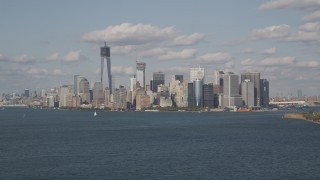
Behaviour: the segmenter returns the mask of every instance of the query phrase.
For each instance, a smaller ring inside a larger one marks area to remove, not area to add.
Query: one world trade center
[[[110,93],[112,93],[112,83],[111,66],[110,51],[110,47],[107,46],[105,42],[105,46],[101,47],[100,51],[101,61],[101,82],[103,85],[103,77],[104,61],[108,62],[107,63],[107,66],[108,80],[109,85]]]

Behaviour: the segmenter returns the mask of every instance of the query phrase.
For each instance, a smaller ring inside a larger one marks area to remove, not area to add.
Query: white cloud
[[[31,68],[27,70],[26,73],[32,75],[44,75],[48,74],[48,70],[44,68]]]
[[[275,54],[277,51],[278,50],[274,47],[272,48],[264,49],[261,53],[261,54],[272,55],[270,54]]]
[[[320,1],[318,0],[273,0],[262,4],[259,8],[260,9],[315,9],[319,7],[320,7]]]
[[[196,49],[183,49],[185,50],[174,52],[175,51],[170,51],[163,55],[159,56],[159,59],[162,60],[170,60],[187,59],[194,58],[196,54]]]
[[[64,73],[59,69],[49,70],[45,68],[41,68],[33,67],[31,68],[29,68],[25,69],[25,73],[29,75],[54,75],[52,76],[64,75]]]
[[[228,62],[232,60],[232,56],[228,53],[224,52],[219,52],[215,53],[208,53],[203,55],[199,57],[199,60],[203,63],[223,63]]]
[[[255,54],[270,55],[275,54],[277,51],[278,50],[274,47],[270,48],[269,48],[259,51],[260,50],[256,50],[252,48],[246,48],[242,50],[241,49],[241,53],[250,54]]]
[[[234,62],[232,61],[230,61],[224,64],[224,68],[229,71],[233,71],[232,70],[235,66]]]
[[[198,33],[194,33],[190,35],[185,35],[179,36],[174,39],[174,44],[177,45],[192,45],[197,43],[205,38],[205,35],[203,34]]]
[[[298,62],[297,62],[295,66],[298,67],[315,68],[319,68],[320,67],[320,63],[316,61],[300,61]]]
[[[63,59],[61,58],[59,53],[53,53],[53,54],[47,57],[46,59],[49,61],[57,61]]]
[[[244,48],[246,49],[242,49],[241,52],[241,53],[252,54],[257,52],[252,48]]]
[[[125,46],[116,46],[111,48],[111,54],[114,55],[126,55],[130,53],[135,50],[135,47],[132,45],[129,45]]]
[[[23,55],[19,55],[21,56],[17,56],[12,59],[13,62],[18,63],[27,63],[25,64],[29,63],[33,63],[35,62],[35,58],[33,56]]]
[[[82,61],[88,59],[83,55],[81,54],[81,50],[77,50],[75,51],[71,51],[68,53],[66,55],[63,60],[66,62],[77,62]]]
[[[320,22],[310,22],[305,24],[302,25],[302,27],[301,25],[299,29],[302,31],[311,32],[320,31]]]
[[[291,41],[308,42],[319,42],[320,40],[320,36],[319,32],[311,32],[303,31],[299,31],[295,33],[291,35],[291,36],[284,39],[286,41]]]
[[[131,67],[114,66],[112,66],[111,70],[112,74],[120,76],[127,75],[131,75],[135,74],[135,68]],[[99,72],[100,74],[100,69]]]
[[[252,66],[256,64],[256,61],[249,58],[250,59],[246,59],[240,62],[241,65],[246,66]]]
[[[143,24],[139,23],[139,24],[124,23],[119,25],[113,26],[109,26],[105,29],[101,30],[98,30],[86,33],[82,36],[82,40],[89,42],[95,42],[100,43],[105,41],[105,42],[113,44],[119,44],[134,45],[147,43],[155,41],[162,41],[167,40],[175,36],[175,27],[169,27],[161,28],[147,24]]]
[[[255,40],[264,39],[268,39],[281,38],[286,37],[290,35],[290,26],[285,24],[281,24],[281,25],[270,26],[262,29],[254,29],[251,33],[250,35],[251,39]]]
[[[3,61],[1,62],[5,62],[9,61],[9,59],[3,55],[1,53],[0,56],[0,62]]]
[[[64,75],[64,73],[59,69],[55,69],[52,71],[52,75]]]
[[[188,67],[176,66],[178,67],[172,67],[166,68],[161,70],[161,72],[164,72],[168,74],[188,74],[190,70]],[[186,77],[183,79],[187,79]]]
[[[280,57],[270,58],[266,58],[261,61],[260,62],[261,65],[266,66],[275,66],[290,65],[294,65],[296,61],[294,57],[288,56],[284,56],[286,57]]]
[[[315,11],[308,15],[303,18],[304,21],[319,21],[320,19],[320,10],[316,11]]]
[[[151,49],[139,52],[138,54],[140,58],[148,58],[158,56],[164,55],[168,53],[168,49],[164,48],[154,48],[152,49]]]
[[[295,80],[299,80],[297,81],[302,80],[306,80],[307,78],[306,77],[302,75],[299,75],[295,77]]]

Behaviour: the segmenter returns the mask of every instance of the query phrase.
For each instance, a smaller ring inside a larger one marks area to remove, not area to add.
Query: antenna
[[[107,45],[105,41],[104,44],[105,42],[105,47],[107,47]]]

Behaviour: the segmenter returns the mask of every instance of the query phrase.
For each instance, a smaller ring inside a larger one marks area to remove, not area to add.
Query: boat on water
[[[252,112],[252,110],[248,108],[241,108],[236,111],[238,112]]]
[[[97,112],[95,110],[94,115],[95,116],[97,116]]]

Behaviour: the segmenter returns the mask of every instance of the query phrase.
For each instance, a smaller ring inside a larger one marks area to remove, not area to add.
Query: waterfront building
[[[188,107],[193,107],[194,105],[194,83],[188,83],[188,89],[187,87],[188,91]]]
[[[54,96],[47,96],[47,107],[49,108],[53,108],[54,106]]]
[[[197,79],[193,81],[194,91],[194,106],[198,107],[202,107],[203,105],[203,80],[199,79]]]
[[[60,87],[59,94],[59,107],[72,107],[72,103],[73,89],[74,86],[72,85],[64,85]]]
[[[113,95],[114,107],[116,109],[126,109],[127,107],[127,91],[125,87],[124,86],[120,86],[120,87],[115,89],[113,94],[114,96]]]
[[[81,101],[80,99],[81,104],[85,102],[88,103],[90,103],[90,91],[89,93],[90,87],[89,82],[86,78],[82,78],[79,83],[79,87],[78,92],[81,99]]]
[[[24,93],[24,97],[28,97],[26,98],[30,97],[30,93],[29,89],[25,89]]]
[[[104,97],[105,103],[104,101],[105,107],[113,108],[112,107],[112,101],[111,97],[110,90],[107,86],[104,91]]]
[[[136,90],[136,86],[137,80],[135,76],[133,77],[131,77],[130,80],[130,91],[135,91]]]
[[[143,91],[139,90],[138,92],[137,90],[136,101],[136,109],[139,110],[143,109],[144,108],[150,107],[151,103],[150,101],[150,97],[144,92],[146,91]]]
[[[144,86],[146,86],[145,79],[145,73],[146,63],[144,62],[136,62],[136,81],[140,83],[140,85],[144,91],[146,87]]]
[[[254,83],[254,106],[260,106],[261,104],[261,99],[260,101],[261,96],[260,89],[260,73],[258,72],[245,72],[247,73],[242,73],[241,76],[241,82],[246,81],[244,80],[248,79],[252,82]]]
[[[298,99],[302,99],[303,95],[302,92],[303,91],[299,89],[297,92],[297,95]]]
[[[214,96],[213,89],[213,85],[212,83],[210,84],[204,84],[203,87],[203,107],[214,107]]]
[[[264,106],[265,107],[269,105],[269,81],[266,79],[262,79],[261,78],[260,83],[261,99],[260,97],[261,101],[261,106]]]
[[[176,80],[180,81],[181,84],[183,81],[183,75],[174,75],[175,79]]]
[[[172,107],[173,103],[171,99],[172,98],[160,97],[160,101],[159,106],[162,107]]]
[[[187,86],[188,82],[187,81],[183,82],[185,81],[180,82],[181,79],[179,80],[176,79],[176,75],[173,75],[169,84],[169,93],[173,102],[173,106],[182,107],[186,107],[187,105],[187,93],[188,91]]]
[[[194,82],[196,79],[200,80],[204,80],[204,68],[200,68],[200,66],[197,68],[190,68],[190,82]]]
[[[104,101],[104,96],[102,84],[101,82],[96,82],[94,83],[93,92],[93,101],[92,103],[94,107],[98,107],[104,104],[105,100]]]
[[[241,83],[241,88],[243,104],[244,105],[248,107],[250,107],[254,106],[254,83],[252,82],[248,79],[247,79]]]
[[[213,81],[214,84],[212,85],[221,86],[222,88],[223,84],[223,78],[224,72],[222,71],[216,70],[214,73],[214,83]]]
[[[104,61],[108,62],[107,63],[107,67],[108,79],[108,83],[110,91],[111,94],[112,92],[112,81],[111,66],[110,51],[110,47],[109,47],[105,44],[106,45],[100,48],[101,64],[101,82],[103,85],[103,77]]]
[[[223,77],[224,84],[223,89],[223,106],[225,107],[230,106],[228,107],[235,106],[241,106],[242,104],[242,99],[239,93],[239,76],[231,72],[227,73],[229,74],[224,74]]]
[[[74,75],[74,86],[73,91],[74,89],[74,94],[75,96],[79,95],[79,91],[80,81],[84,80],[88,80],[84,77],[79,75]]]
[[[151,89],[153,92],[157,92],[158,91],[157,89],[158,85],[163,84],[164,86],[165,82],[165,74],[162,72],[154,72],[153,75],[153,79],[151,81],[150,85]]]

